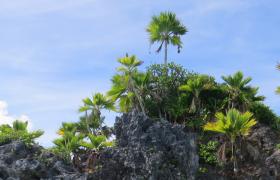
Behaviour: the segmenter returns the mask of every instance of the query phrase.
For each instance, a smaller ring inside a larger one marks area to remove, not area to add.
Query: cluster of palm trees
[[[108,140],[112,133],[112,129],[104,125],[104,118],[101,114],[102,109],[114,110],[113,102],[107,99],[107,97],[100,93],[96,93],[90,98],[88,97],[82,100],[84,105],[80,107],[79,112],[86,114],[80,118],[80,121],[73,123],[62,123],[61,127],[57,133],[60,137],[54,140],[53,142],[55,146],[51,150],[55,153],[61,156],[65,161],[72,162],[76,167],[81,169],[84,171],[94,171],[94,169],[90,169],[91,164],[86,164],[85,168],[80,166],[84,163],[83,161],[89,162],[91,158],[97,158],[92,155],[98,155],[94,152],[97,152],[106,147],[110,147],[114,145],[115,142]],[[82,160],[84,156],[88,156],[83,160]]]

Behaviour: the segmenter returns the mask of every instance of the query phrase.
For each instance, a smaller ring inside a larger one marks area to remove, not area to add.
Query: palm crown
[[[145,114],[145,108],[143,103],[142,94],[148,81],[148,74],[138,72],[137,67],[141,65],[143,62],[137,59],[136,56],[128,56],[121,58],[117,61],[122,65],[117,69],[119,73],[114,76],[112,80],[113,85],[111,89],[108,91],[107,95],[114,101],[119,101],[119,108],[121,112],[127,112],[133,108],[139,109],[138,106],[139,106],[141,111]],[[135,108],[131,106],[136,105]]]
[[[166,65],[167,63],[167,45],[171,43],[173,45],[178,47],[178,52],[179,54],[181,47],[182,49],[182,44],[180,36],[185,34],[187,32],[187,28],[176,18],[176,14],[175,14],[171,12],[163,12],[158,16],[153,16],[151,21],[147,28],[147,31],[149,34],[150,43],[153,44],[157,42],[161,43],[157,50],[157,53],[161,51],[163,44],[165,48],[165,55],[164,59]]]
[[[229,108],[238,108],[244,111],[252,102],[265,100],[263,96],[257,96],[258,88],[252,87],[248,85],[251,81],[253,79],[249,78],[251,77],[245,78],[242,72],[238,71],[234,75],[230,76],[222,76],[222,78],[225,82],[226,90],[228,92],[229,96]]]
[[[246,136],[249,134],[251,127],[255,125],[257,120],[253,119],[253,114],[249,112],[241,113],[238,110],[234,109],[230,109],[225,116],[223,113],[216,113],[216,117],[217,121],[215,122],[211,122],[207,123],[204,127],[204,130],[217,132],[225,134],[231,141],[235,141],[236,137],[241,136]]]

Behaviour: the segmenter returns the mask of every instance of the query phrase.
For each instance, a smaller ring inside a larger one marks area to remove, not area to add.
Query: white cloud
[[[8,113],[8,106],[7,102],[0,100],[0,124],[7,124],[12,125],[12,124],[14,120],[18,120],[26,122],[27,120],[28,124],[28,129],[30,130],[32,128],[32,124],[30,118],[26,115],[22,114],[24,115],[17,116],[11,115]]]

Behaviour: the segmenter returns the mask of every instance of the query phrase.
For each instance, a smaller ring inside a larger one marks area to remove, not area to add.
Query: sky
[[[253,78],[252,85],[260,87],[259,92],[266,97],[265,103],[280,115],[280,96],[275,95],[275,89],[280,83],[280,74],[275,67],[280,58],[280,1],[276,0],[156,0],[63,0],[0,0],[0,123],[10,123],[15,119],[28,120],[32,130],[41,129],[46,132],[39,140],[40,144],[48,147],[52,145],[52,140],[57,137],[56,132],[62,122],[74,122],[78,120],[80,115],[78,111],[82,99],[96,92],[106,92],[110,87],[110,79],[118,65],[116,60],[126,54],[134,54],[144,62],[143,68],[151,64],[163,62],[163,53],[155,53],[157,46],[150,47],[147,33],[145,30],[152,16],[158,14],[162,11],[173,11],[189,31],[182,39],[184,44],[181,53],[177,54],[176,47],[169,47],[169,59],[193,71],[213,75],[220,83],[222,75],[229,75],[239,70],[243,71],[245,75]],[[104,112],[106,116],[106,124],[112,126],[114,123],[116,114],[111,112]]]

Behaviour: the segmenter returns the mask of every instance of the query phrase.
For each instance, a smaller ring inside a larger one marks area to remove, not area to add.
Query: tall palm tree
[[[141,112],[145,114],[145,109],[143,99],[141,95],[141,93],[147,82],[148,75],[138,72],[137,67],[141,65],[143,62],[137,59],[136,56],[126,56],[126,57],[118,59],[118,61],[122,65],[117,69],[120,74],[115,75],[112,80],[113,85],[111,89],[108,91],[107,95],[112,99],[115,101],[119,100],[120,111],[125,112],[129,111],[134,105],[137,108],[139,105]]]
[[[237,165],[237,161],[235,151],[236,147],[236,139],[239,137],[246,136],[248,135],[250,131],[252,126],[253,126],[257,123],[255,119],[252,118],[253,114],[249,112],[248,111],[242,114],[238,110],[234,109],[230,109],[225,116],[223,113],[216,113],[216,122],[209,122],[204,126],[204,130],[207,131],[211,131],[224,134],[227,137],[231,144],[232,148],[232,159],[234,166],[234,172],[238,171]]]
[[[245,78],[242,72],[239,71],[235,73],[235,74],[227,76],[222,76],[222,78],[225,82],[225,89],[228,93],[229,97],[228,98],[228,109],[233,108],[238,108],[239,110],[246,111],[251,104],[253,102],[257,101],[261,101],[265,100],[263,96],[257,96],[258,88],[252,87],[248,85],[251,81],[253,79],[249,78],[251,77]]]
[[[101,117],[101,110],[103,109],[114,110],[114,103],[101,93],[97,93],[93,95],[92,99],[91,99],[88,97],[84,99],[83,98],[84,106],[80,107],[79,111],[82,112],[86,112],[85,117],[85,123],[88,133],[93,134],[97,134],[93,131],[96,129],[100,129],[103,122],[103,117]],[[90,110],[91,112],[89,117],[87,112]]]
[[[198,75],[188,80],[186,84],[179,87],[179,90],[185,91],[191,94],[192,96],[192,101],[190,107],[190,112],[195,113],[193,112],[198,112],[199,109],[200,111],[201,105],[201,101],[200,96],[203,91],[211,89],[214,86],[213,79],[205,75]]]
[[[153,16],[151,21],[146,30],[149,34],[150,43],[153,44],[157,42],[161,43],[156,52],[160,52],[162,48],[163,44],[164,46],[164,63],[167,64],[167,52],[168,44],[172,43],[171,44],[178,47],[178,52],[179,54],[181,47],[182,49],[182,44],[180,36],[184,35],[187,31],[187,29],[177,18],[175,13],[169,12],[161,12],[159,16]]]

